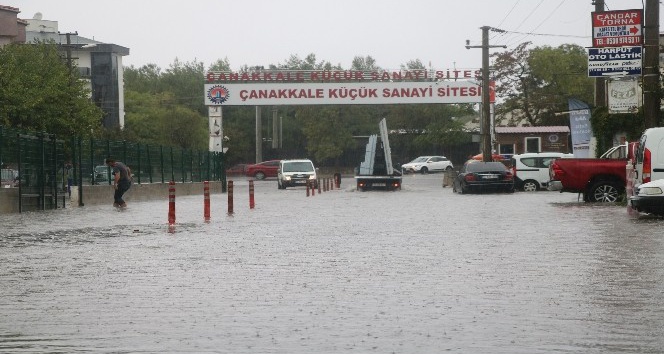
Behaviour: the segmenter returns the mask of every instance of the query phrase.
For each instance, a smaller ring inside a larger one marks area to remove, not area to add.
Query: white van
[[[309,182],[314,184],[314,188],[317,188],[317,172],[311,160],[305,159],[298,159],[296,160],[281,160],[279,164],[279,168],[277,173],[278,189],[286,189],[287,187],[302,186],[307,186]]]
[[[515,187],[524,191],[536,191],[547,187],[550,179],[549,172],[549,166],[553,160],[561,158],[572,158],[574,154],[568,154],[557,152],[542,152],[540,153],[526,153],[513,155],[511,159],[512,170],[515,180]]]
[[[640,139],[636,150],[634,166],[635,170],[633,174],[633,188],[637,188],[641,184],[664,178],[664,127],[650,128],[645,130]]]

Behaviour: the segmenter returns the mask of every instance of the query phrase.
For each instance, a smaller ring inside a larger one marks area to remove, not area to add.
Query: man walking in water
[[[131,186],[132,178],[131,172],[130,168],[125,165],[121,162],[117,161],[109,156],[105,161],[106,165],[112,168],[112,173],[114,177],[114,207],[119,207],[123,208],[127,206],[123,198],[124,193],[128,191]]]

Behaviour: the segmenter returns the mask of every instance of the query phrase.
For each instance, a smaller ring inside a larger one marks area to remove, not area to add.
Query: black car
[[[514,178],[512,172],[501,162],[468,161],[461,169],[459,173],[456,177],[453,184],[453,191],[462,194],[472,192],[497,191],[512,193],[514,192]]]

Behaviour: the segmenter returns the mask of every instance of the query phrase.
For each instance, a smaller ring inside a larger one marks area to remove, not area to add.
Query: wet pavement
[[[580,203],[575,194],[542,191],[534,193],[459,195],[441,186],[442,175],[405,176],[403,190],[395,192],[355,192],[350,179],[342,179],[342,188],[306,198],[305,189],[277,190],[276,180],[256,181],[255,209],[249,210],[247,180],[235,180],[234,215],[227,215],[227,194],[211,196],[211,222],[203,222],[203,195],[176,198],[176,226],[168,228],[168,201],[132,203],[127,210],[117,211],[109,205],[1,216],[0,231],[0,352],[47,353],[97,352],[130,353],[190,352],[203,353],[661,353],[664,346],[664,219],[629,216],[625,207]]]

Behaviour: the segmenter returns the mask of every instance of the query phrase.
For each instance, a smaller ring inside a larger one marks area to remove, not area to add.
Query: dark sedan
[[[453,191],[461,194],[473,192],[496,191],[500,191],[510,193],[514,193],[514,178],[512,173],[502,162],[492,162],[468,161],[461,169],[459,173],[456,177],[453,184]]]

